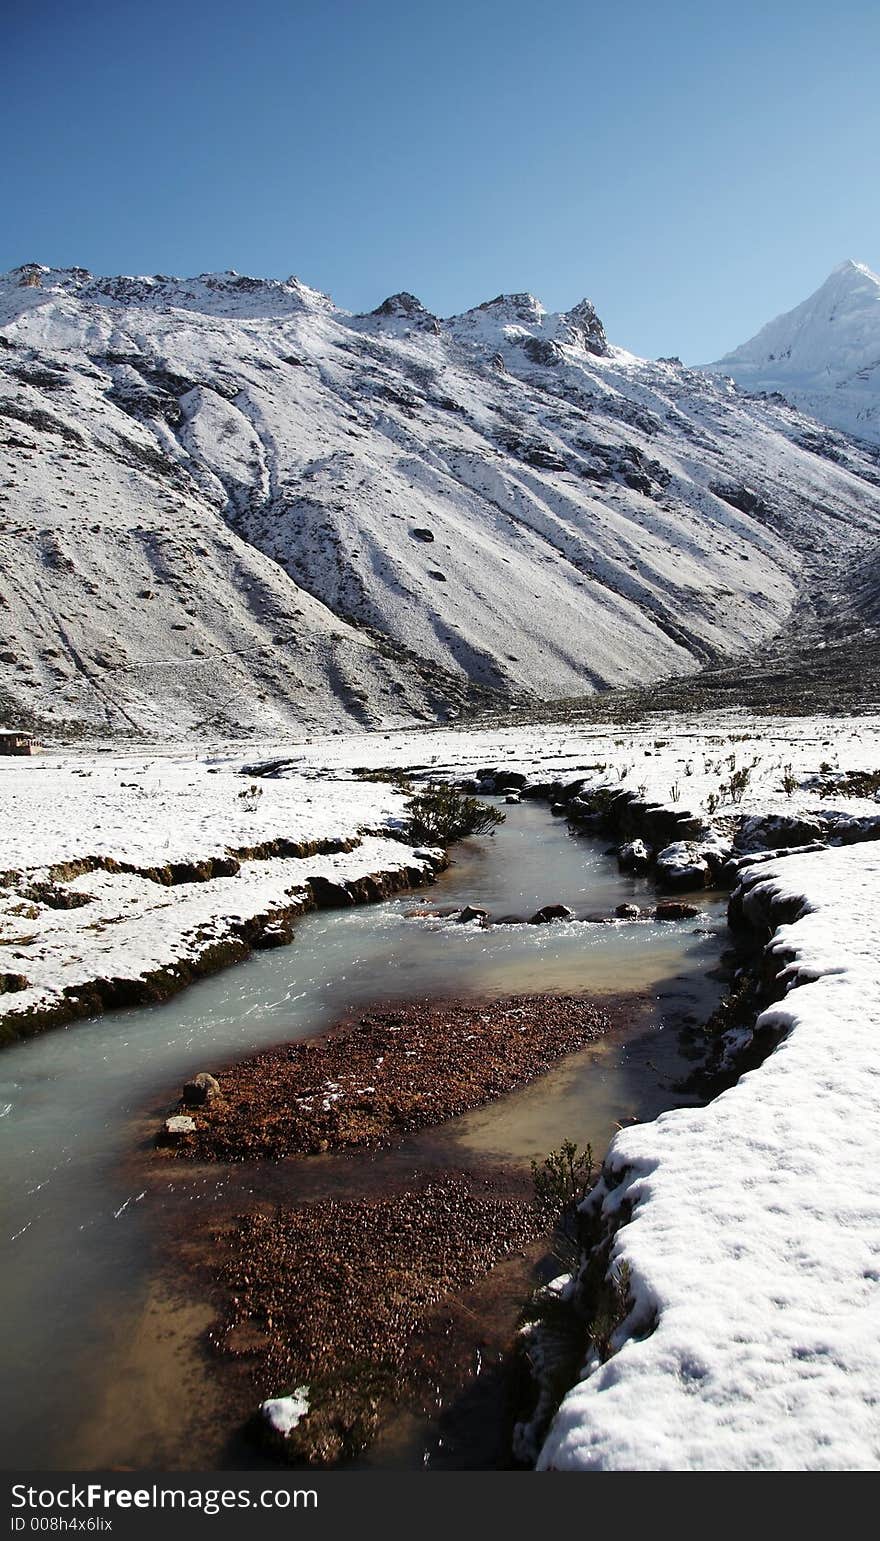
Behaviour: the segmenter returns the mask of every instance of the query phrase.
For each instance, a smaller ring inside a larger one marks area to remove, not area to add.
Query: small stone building
[[[33,735],[21,730],[0,729],[0,755],[32,755],[39,751],[40,745]]]

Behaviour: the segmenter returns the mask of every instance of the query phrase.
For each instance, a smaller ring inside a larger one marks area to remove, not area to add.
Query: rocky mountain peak
[[[474,309],[478,311],[492,313],[512,322],[519,322],[523,324],[534,324],[541,321],[546,312],[540,301],[530,293],[521,292],[509,294],[500,294],[493,299],[482,303]]]
[[[588,352],[601,357],[609,355],[609,348],[603,324],[592,302],[588,298],[584,298],[573,307],[562,318],[576,335]]]
[[[370,313],[375,316],[382,316],[415,318],[424,317],[430,314],[420,300],[414,295],[406,291],[401,291],[388,297]]]

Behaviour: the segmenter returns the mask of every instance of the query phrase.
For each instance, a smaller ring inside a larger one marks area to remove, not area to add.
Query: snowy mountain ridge
[[[768,323],[750,340],[707,368],[733,378],[744,390],[778,392],[797,407],[833,427],[880,444],[880,277],[865,265],[850,259],[839,265],[813,294],[798,306]]]
[[[408,293],[395,294],[368,314],[354,316],[308,285],[219,273],[191,279],[115,277],[26,265],[0,279],[0,464],[7,474],[0,511],[0,718],[58,732],[96,731],[148,736],[284,733],[330,724],[366,727],[455,716],[463,705],[527,695],[551,699],[688,672],[726,655],[746,654],[780,629],[801,587],[819,574],[832,597],[840,573],[875,548],[880,524],[880,458],[868,445],[826,432],[782,402],[748,399],[726,380],[613,348],[589,300],[557,315],[528,294],[503,295],[443,321]]]

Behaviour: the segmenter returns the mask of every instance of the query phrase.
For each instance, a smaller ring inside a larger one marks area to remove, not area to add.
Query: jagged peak
[[[589,299],[585,297],[579,301],[565,313],[570,318],[597,317],[597,313],[593,302]]]
[[[524,324],[533,324],[541,321],[546,313],[545,308],[535,296],[527,292],[500,294],[493,299],[484,302],[464,313],[469,316],[479,312],[491,312]]]
[[[606,356],[610,352],[603,324],[592,302],[588,298],[583,298],[560,318],[574,333],[585,348],[596,356]]]
[[[388,316],[401,316],[413,318],[426,317],[430,315],[423,303],[412,293],[405,291],[400,291],[388,297],[377,307],[370,314],[377,317]]]
[[[78,266],[59,268],[31,262],[14,269],[3,277],[11,286],[40,288],[49,296],[62,294],[78,300],[110,304],[184,309],[209,313],[217,309],[219,314],[269,316],[306,308],[332,308],[332,301],[318,290],[312,289],[293,276],[285,280],[249,276],[232,269],[204,272],[190,278],[165,274],[100,276]]]

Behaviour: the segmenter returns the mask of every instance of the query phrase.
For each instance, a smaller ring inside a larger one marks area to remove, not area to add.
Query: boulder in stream
[[[620,846],[616,852],[619,867],[624,871],[628,871],[638,874],[643,874],[648,871],[651,859],[651,850],[641,839],[635,839]]]
[[[487,926],[489,919],[489,912],[484,908],[465,905],[458,913],[456,918],[458,923],[463,924],[467,924],[477,920],[481,926]]]
[[[545,905],[530,917],[530,924],[543,924],[571,920],[575,918],[572,910],[562,903]]]
[[[684,902],[672,900],[664,900],[657,905],[654,914],[656,920],[667,921],[696,917],[701,913],[698,906]]]

